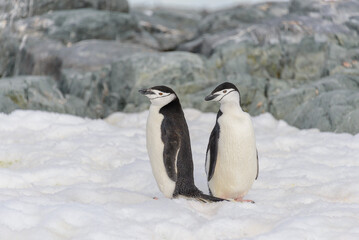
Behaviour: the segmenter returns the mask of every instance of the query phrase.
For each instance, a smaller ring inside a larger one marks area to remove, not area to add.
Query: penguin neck
[[[234,101],[229,101],[231,102],[225,102],[221,103],[220,110],[221,110],[223,114],[230,114],[235,113],[239,114],[244,113],[240,105],[240,104],[239,100],[238,102]]]
[[[160,112],[161,106],[156,106],[158,105],[151,104],[149,110],[149,112],[158,113]]]

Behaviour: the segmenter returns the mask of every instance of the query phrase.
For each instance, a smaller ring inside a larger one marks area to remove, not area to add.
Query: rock
[[[246,24],[258,23],[267,21],[270,19],[284,16],[284,15],[288,14],[288,3],[276,3],[263,3],[252,5],[244,5],[234,8],[215,12],[205,17],[201,22],[199,26],[199,32],[203,34],[204,33],[211,33],[222,32],[229,29],[233,29],[246,26]]]
[[[19,42],[17,38],[10,33],[4,32],[0,33],[0,78],[3,77],[11,76],[14,74],[16,62],[16,57],[18,53],[19,49]]]
[[[359,55],[358,54],[358,49],[357,51],[353,51],[352,54],[356,56],[356,58],[355,57],[351,59],[350,58],[345,61],[343,61],[341,65],[339,65],[332,69],[331,74],[331,75],[340,74],[350,76],[359,76],[359,63],[357,59],[356,59]]]
[[[82,9],[78,10],[56,11],[39,16],[19,20],[15,22],[15,30],[22,35],[27,34],[41,33],[52,39],[59,40],[68,46],[72,43],[87,39],[109,39],[128,40],[134,38],[139,28],[135,19],[135,18],[128,14],[106,11],[102,11],[90,9]]]
[[[323,5],[323,1],[319,0],[291,0],[290,3],[289,7],[289,11],[292,13],[299,13],[306,14],[310,13],[315,12],[319,13]]]
[[[348,132],[354,134],[359,133],[359,95],[358,90],[334,90],[336,91],[327,92],[303,104],[294,111],[293,117],[288,120],[293,125],[302,128],[317,128],[322,131],[343,132]]]
[[[268,104],[265,95],[267,80],[263,78],[257,78],[246,75],[228,75],[228,79],[223,79],[219,76],[216,76],[214,71],[208,67],[207,63],[201,58],[193,54],[182,52],[176,52],[172,53],[146,53],[136,54],[122,58],[117,62],[112,65],[111,79],[109,85],[109,90],[112,101],[111,109],[123,110],[131,112],[146,109],[148,106],[148,101],[138,94],[138,89],[159,85],[170,85],[177,93],[180,96],[183,107],[194,107],[204,111],[213,111],[218,108],[213,104],[208,103],[204,101],[204,97],[216,87],[221,82],[228,80],[236,84],[242,93],[241,97],[244,108],[252,114],[257,115],[267,110]]]
[[[17,69],[15,75],[35,75],[52,76],[56,79],[59,80],[62,64],[62,60],[56,55],[65,47],[58,41],[42,37],[28,37],[23,37],[19,53]]]
[[[14,19],[32,17],[32,16],[41,15],[50,11],[67,10],[85,8],[91,8],[101,10],[105,10],[123,12],[129,12],[129,6],[127,0],[75,0],[77,1],[69,0],[19,0],[15,1],[11,0],[7,0],[0,2],[0,8],[2,12],[7,13],[7,20],[11,21]]]
[[[359,2],[355,0],[341,1],[335,1],[309,0],[291,0],[289,8],[290,13],[292,13],[314,17],[325,19],[329,20],[336,24],[341,24],[345,22],[353,16],[357,16],[359,9]]]
[[[350,48],[358,46],[358,44],[354,43],[354,39],[358,40],[358,35],[352,32],[349,28],[344,25],[335,24],[327,20],[302,16],[287,16],[270,20],[263,23],[250,24],[240,26],[234,29],[213,34],[208,34],[200,37],[202,40],[202,44],[200,53],[209,56],[217,50],[231,44],[237,44],[241,42],[246,42],[251,45],[260,47],[268,45],[296,45],[301,43],[303,39],[310,38],[315,39],[315,42],[331,42],[339,44],[346,48]],[[198,42],[198,39],[193,40]],[[197,42],[197,48],[199,48],[198,44]]]
[[[61,92],[57,89],[55,80],[49,77],[33,76],[18,76],[20,77],[8,78],[4,78],[0,79],[0,97],[3,101],[0,102],[0,111],[3,112],[8,113],[16,109],[27,109],[51,111],[63,113],[77,113],[73,106],[67,105],[66,99],[62,96]]]
[[[226,79],[228,74],[249,74],[258,77],[300,81],[306,82],[316,80],[329,74],[337,66],[347,59],[350,54],[359,42],[359,36],[344,25],[340,25],[334,24],[326,20],[308,17],[287,16],[259,24],[255,24],[245,28],[240,28],[233,30],[211,35],[205,35],[188,43],[181,45],[179,49],[183,49],[200,53],[209,58],[210,68],[223,73],[220,79]]]
[[[135,54],[121,59],[112,65],[112,70],[109,89],[112,95],[116,100],[116,109],[126,111],[143,110],[147,108],[149,104],[138,92],[138,90],[145,87],[149,87],[157,85],[170,85],[179,94],[184,95],[195,92],[208,86],[216,80],[211,79],[202,58],[194,54],[183,52],[171,52],[169,53],[151,53]]]
[[[292,67],[294,76],[292,77],[296,80],[312,80],[321,78],[325,74],[326,56],[327,45],[328,44],[316,41],[314,38],[307,38],[302,40],[298,47],[294,61],[292,66],[286,65],[288,68]]]
[[[165,9],[132,9],[131,13],[120,13],[129,11],[126,0],[81,0],[77,1],[63,0],[32,0],[0,1],[0,77],[7,77],[0,80],[0,109],[7,112],[18,108],[56,111],[94,118],[105,117],[116,110],[129,112],[147,109],[149,102],[136,91],[141,88],[164,84],[173,87],[181,99],[183,107],[192,107],[205,111],[218,111],[218,105],[207,103],[202,99],[219,84],[225,81],[233,82],[240,90],[242,107],[253,116],[269,110],[275,117],[301,128],[318,128],[325,131],[357,133],[359,78],[359,2],[355,0],[340,1],[295,0],[285,3],[264,3],[240,6],[211,13]],[[31,77],[26,75],[45,75]],[[172,52],[158,52],[176,50]]]
[[[59,87],[63,94],[67,97],[73,96],[83,101],[87,110],[87,116],[94,118],[104,117],[115,111],[119,110],[117,98],[118,92],[111,92],[110,86],[111,64],[121,60],[121,58],[128,57],[134,54],[143,53],[151,53],[152,51],[139,45],[122,43],[116,41],[100,40],[85,40],[77,43],[68,48],[63,49],[59,54],[63,62],[63,69],[61,73],[61,79],[59,82]]]
[[[109,68],[104,67],[104,68],[94,71],[85,71],[77,69],[66,69],[62,70],[61,77],[59,84],[59,88],[66,98],[71,102],[78,103],[80,98],[82,100],[80,102],[83,109],[87,109],[81,115],[93,118],[99,118],[104,117],[113,112],[119,110],[115,108],[112,108],[111,101],[111,93],[109,90],[109,80],[110,72]]]
[[[92,71],[102,69],[104,65],[109,65],[113,62],[122,57],[131,54],[139,52],[152,52],[151,50],[139,45],[125,43],[121,43],[117,41],[101,40],[87,40],[76,43],[69,47],[65,47],[61,42],[43,37],[39,37],[25,36],[20,51],[18,69],[16,75],[47,75],[55,77],[58,80],[61,74],[61,69],[72,68],[83,70]]]
[[[348,21],[347,20],[346,25],[350,28],[354,30],[359,34],[359,16],[352,16],[354,17],[350,17]]]
[[[63,63],[62,67],[65,69],[68,68],[72,68],[79,69],[87,71],[92,71],[102,69],[104,66],[109,65],[122,57],[142,52],[155,52],[152,50],[139,45],[127,43],[122,43],[117,41],[103,40],[86,40],[74,44],[70,47],[64,48],[60,51],[58,51],[57,56],[61,59]]]
[[[192,39],[195,35],[197,30],[196,27],[201,19],[201,15],[197,12],[166,9],[155,9],[151,10],[146,9],[142,10],[132,11],[138,20],[140,25],[145,32],[140,42],[143,44],[159,50],[166,50],[166,51],[175,49],[178,45],[184,42]],[[147,40],[149,35],[153,40],[150,42]]]
[[[341,75],[337,74],[296,88],[291,88],[285,87],[276,92],[270,91],[269,93],[269,110],[276,118],[285,120],[290,124],[294,125],[300,128],[318,128],[324,131],[335,131],[339,126],[337,121],[333,121],[334,116],[330,116],[330,112],[337,107],[331,109],[333,105],[346,106],[343,102],[347,101],[348,103],[346,110],[342,107],[343,114],[345,115],[352,111],[356,110],[359,107],[353,99],[357,99],[351,92],[356,92],[358,95],[359,85],[359,75],[355,76]],[[323,99],[328,99],[328,96],[336,96],[334,99],[324,103]],[[340,98],[337,96],[342,96],[343,101],[334,102]],[[348,92],[350,96],[348,99],[343,92]],[[349,129],[349,126],[342,126],[342,129]]]

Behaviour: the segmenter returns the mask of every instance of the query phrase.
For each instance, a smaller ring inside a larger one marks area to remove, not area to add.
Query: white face
[[[239,102],[239,93],[235,89],[231,88],[227,89],[224,89],[216,92],[207,96],[205,100],[208,101],[218,101],[222,103],[229,102]]]
[[[164,92],[154,89],[148,89],[148,93],[145,94],[146,97],[148,97],[152,104],[156,106],[160,106],[161,107],[166,105],[172,101],[176,98],[176,95],[174,93],[170,93]]]

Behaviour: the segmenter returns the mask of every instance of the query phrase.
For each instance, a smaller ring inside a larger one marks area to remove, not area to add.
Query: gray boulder
[[[327,92],[303,104],[295,110],[291,117],[288,120],[289,123],[300,128],[317,128],[322,131],[343,132],[347,132],[355,134],[359,132],[359,94],[358,90],[334,90],[336,91]]]
[[[19,50],[19,46],[20,44],[18,39],[10,33],[6,32],[0,32],[0,78],[3,77],[11,76],[14,74],[16,62],[16,58]]]
[[[137,10],[131,12],[138,20],[140,25],[143,30],[142,37],[139,41],[143,44],[159,50],[172,50],[182,43],[191,40],[195,36],[197,29],[196,27],[201,19],[201,15],[197,12],[166,9],[154,9],[152,10],[147,9]]]
[[[64,96],[58,88],[57,83],[52,77],[40,76],[19,76],[15,77],[5,78],[0,79],[0,112],[9,113],[17,109],[27,109],[47,111],[71,114],[85,117],[86,116],[94,116],[94,112],[88,108],[84,100],[75,96],[70,95]]]
[[[189,43],[182,45],[182,49],[198,52],[208,57],[211,68],[223,73],[223,76],[219,79],[226,79],[226,76],[233,74],[248,74],[259,77],[301,81],[306,82],[318,79],[328,75],[336,66],[341,65],[343,61],[347,61],[355,57],[351,53],[353,49],[358,47],[359,36],[344,25],[337,25],[325,20],[308,17],[300,17],[290,16],[250,26],[246,28],[223,32],[219,34],[210,35],[206,35]]]
[[[294,125],[300,128],[318,128],[324,131],[347,131],[343,129],[356,129],[350,125],[345,125],[341,122],[345,121],[348,124],[352,124],[350,120],[345,120],[345,116],[351,117],[351,112],[357,110],[359,105],[355,102],[359,93],[359,76],[341,75],[337,74],[296,88],[282,88],[277,92],[269,91],[269,110],[276,118],[285,120],[290,124]],[[338,107],[340,107],[340,113],[335,120],[331,112]],[[357,129],[356,132],[350,131],[352,133],[358,133]],[[349,96],[344,96],[346,92]],[[331,95],[334,99],[329,99]],[[347,106],[344,108],[339,106]],[[328,100],[326,103],[324,100]]]
[[[21,46],[19,50],[16,68],[15,75],[33,75],[52,76],[56,79],[59,80],[62,64],[62,60],[57,56],[59,51],[64,48],[63,44],[61,42],[43,37],[39,37],[25,36],[22,40]]]
[[[102,11],[91,9],[80,9],[78,10],[56,11],[39,16],[19,20],[15,22],[14,27],[17,32],[23,35],[28,34],[41,33],[52,39],[60,40],[62,42],[68,45],[72,43],[87,39],[111,39],[126,40],[134,38],[135,34],[139,29],[136,21],[132,16],[128,14],[106,11]]]
[[[180,95],[185,95],[196,92],[209,86],[215,81],[210,75],[201,57],[194,54],[183,52],[172,52],[168,53],[159,53],[137,54],[123,58],[112,65],[112,69],[109,88],[113,98],[115,99],[116,109],[127,111],[143,110],[148,107],[148,102],[137,91],[142,88],[158,85],[171,85]],[[188,102],[183,99],[183,105],[188,107]]]
[[[358,34],[345,25],[341,24],[336,24],[328,20],[303,16],[290,15],[279,18],[272,19],[262,23],[246,24],[241,24],[232,29],[216,33],[210,34],[206,33],[191,41],[178,46],[181,50],[194,52],[209,56],[219,49],[231,44],[237,44],[241,42],[245,42],[251,45],[260,47],[268,45],[296,45],[301,43],[305,38],[314,38],[316,42],[322,42],[335,43],[343,47],[348,48],[358,47]]]
[[[94,71],[85,71],[77,69],[66,69],[62,70],[61,79],[58,86],[62,93],[68,100],[69,105],[74,103],[74,106],[82,107],[82,112],[80,112],[80,116],[85,116],[93,118],[99,118],[104,117],[113,112],[119,110],[115,108],[112,108],[111,101],[111,96],[112,94],[109,89],[109,80],[110,72],[109,68],[103,67],[105,68]]]
[[[115,97],[118,93],[111,92],[110,86],[111,64],[120,61],[124,57],[139,53],[149,53],[153,51],[142,46],[133,44],[121,43],[116,41],[100,40],[86,40],[77,43],[67,48],[62,49],[58,54],[63,63],[61,74],[61,79],[58,81],[61,92],[67,97],[75,97],[83,101],[88,112],[87,116],[95,118],[106,116],[112,112],[118,110],[118,104]]]
[[[289,11],[292,13],[298,13],[305,14],[314,13],[320,13],[321,10],[323,5],[325,4],[323,1],[319,0],[291,0],[290,3],[289,7]]]
[[[351,17],[350,17],[346,23],[346,25],[350,28],[354,30],[358,33],[359,33],[359,16],[353,16]]]
[[[0,106],[0,111],[8,113],[16,109],[33,109],[50,111],[61,112],[66,113],[65,108],[66,100],[62,96],[61,92],[56,88],[56,83],[53,78],[48,77],[30,76],[23,76],[19,77],[9,78],[4,78],[0,79],[0,95],[3,101],[1,101]]]
[[[286,45],[299,44],[306,38],[314,38],[318,42],[329,42],[338,43],[338,38],[340,38],[339,44],[349,48],[358,46],[358,44],[351,42],[354,39],[358,40],[358,35],[352,31],[346,26],[333,23],[328,20],[303,16],[288,15],[284,17],[272,19],[262,23],[251,24],[247,24],[234,29],[214,34],[208,34],[201,38],[202,42],[201,50],[205,50],[205,52],[199,52],[206,55],[213,52],[218,48],[231,44],[242,42],[246,42],[258,46],[286,44]],[[343,37],[345,34],[347,37]]]
[[[308,0],[291,0],[289,8],[290,13],[298,14],[303,15],[320,18],[327,19],[337,24],[341,24],[345,22],[352,17],[358,15],[359,9],[359,2],[355,0],[337,1]]]
[[[211,33],[222,32],[226,30],[237,29],[235,28],[244,27],[248,24],[258,23],[267,21],[270,19],[281,17],[288,14],[288,3],[277,3],[273,2],[271,3],[263,3],[252,5],[244,5],[229,9],[218,11],[207,15],[201,22],[198,29],[201,34],[206,33]]]
[[[123,12],[129,12],[129,6],[127,0],[67,0],[16,0],[18,1],[10,0],[2,0],[0,3],[0,11],[7,15],[4,18],[8,20],[9,22],[15,20],[13,19],[32,17],[32,16],[41,15],[50,11],[65,10],[84,8],[91,8],[101,10],[105,10]]]
[[[55,54],[63,61],[62,67],[65,69],[68,68],[82,69],[80,70],[92,71],[102,69],[104,66],[109,65],[122,57],[142,52],[153,52],[153,50],[144,47],[140,45],[133,44],[127,43],[122,43],[118,41],[102,40],[86,40],[76,43],[69,47],[63,48]]]

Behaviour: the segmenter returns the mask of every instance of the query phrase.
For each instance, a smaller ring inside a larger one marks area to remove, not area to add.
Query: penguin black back
[[[205,202],[224,201],[221,199],[203,194],[194,184],[193,170],[193,163],[191,145],[189,132],[187,124],[179,99],[173,90],[165,86],[155,86],[155,87],[140,90],[139,92],[149,98],[151,103],[147,125],[147,147],[153,172],[160,190],[164,193],[166,197],[175,197],[182,196],[199,200]]]
[[[176,165],[177,171],[176,188],[173,196],[179,195],[183,195],[192,194],[190,193],[197,190],[194,184],[193,171],[193,163],[191,146],[189,132],[188,128],[182,108],[178,98],[176,98],[171,102],[160,109],[160,112],[164,117],[161,127],[162,133],[162,140],[171,143],[171,145],[176,145],[179,149],[174,148],[172,149],[167,149],[166,154],[175,154],[178,150],[177,156],[177,160]]]

